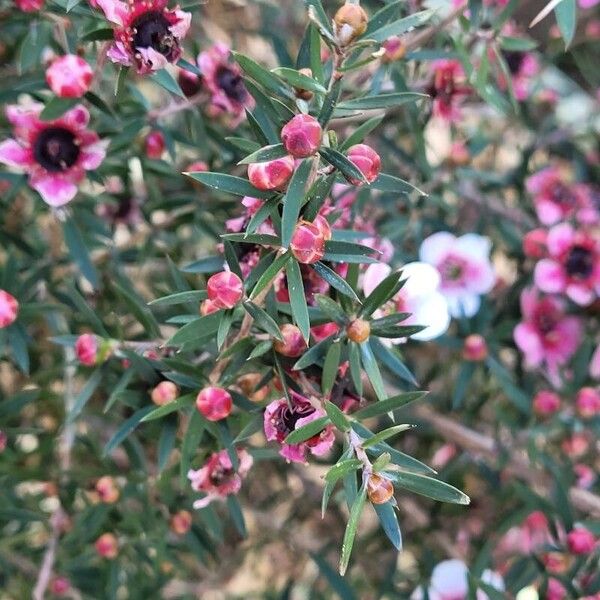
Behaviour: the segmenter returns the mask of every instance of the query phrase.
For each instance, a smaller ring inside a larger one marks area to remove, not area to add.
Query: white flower
[[[405,325],[422,325],[426,327],[423,331],[413,334],[411,338],[423,341],[428,341],[440,336],[448,329],[450,321],[446,299],[438,290],[440,283],[440,275],[434,268],[424,263],[414,262],[406,265],[402,268],[402,277],[406,278],[406,282],[393,300],[397,311],[411,313],[411,316],[400,324]],[[366,295],[370,295],[380,282],[384,280],[392,271],[388,264],[376,263],[368,266],[363,279],[363,289]]]
[[[491,243],[489,238],[475,234],[466,234],[458,238],[449,232],[439,232],[430,236],[423,241],[420,248],[420,260],[431,265],[436,268],[440,275],[441,279],[439,290],[446,297],[451,315],[457,318],[463,316],[470,317],[476,314],[480,306],[480,295],[490,292],[496,282],[496,277],[490,258]]]

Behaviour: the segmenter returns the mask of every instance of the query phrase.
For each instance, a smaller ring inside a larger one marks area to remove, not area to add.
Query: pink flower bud
[[[171,517],[170,526],[171,530],[177,535],[181,536],[186,534],[190,530],[192,523],[192,516],[190,512],[186,510],[180,510]]]
[[[8,441],[8,437],[7,435],[4,431],[0,430],[0,453],[4,452],[7,446]]]
[[[20,11],[27,12],[36,12],[42,9],[43,5],[44,7],[45,0],[15,0],[15,4]]]
[[[535,395],[533,401],[533,406],[534,410],[538,415],[547,416],[555,413],[560,409],[561,401],[559,396],[554,392],[546,390],[542,390]]]
[[[185,168],[185,172],[189,173],[198,172],[205,172],[209,171],[208,164],[204,161],[200,160],[191,163]]]
[[[7,327],[15,321],[17,317],[19,309],[19,302],[11,294],[3,290],[0,290],[0,329]]]
[[[562,441],[561,446],[563,452],[572,459],[576,459],[581,457],[586,454],[589,449],[589,441],[587,437],[584,433],[575,433]]]
[[[100,499],[104,503],[111,504],[117,501],[120,495],[119,489],[113,477],[107,476],[102,476],[96,483],[95,487]]]
[[[151,159],[160,159],[165,149],[165,140],[162,132],[158,131],[152,131],[146,136],[145,143],[145,152],[147,157]]]
[[[66,577],[62,576],[57,576],[51,580],[49,588],[52,595],[58,596],[62,596],[66,594],[70,589],[70,581]]]
[[[287,152],[295,158],[304,158],[315,154],[320,147],[322,135],[322,129],[317,119],[312,116],[304,114],[299,114],[294,117],[282,128],[281,137],[284,146]]]
[[[92,366],[96,364],[98,353],[98,342],[96,336],[92,334],[81,334],[78,338],[75,344],[75,352],[78,359],[83,365]]]
[[[530,231],[526,233],[523,239],[523,250],[525,255],[530,258],[539,259],[545,257],[547,253],[546,247],[547,231],[541,227]]]
[[[321,233],[325,241],[331,240],[332,236],[331,226],[325,217],[319,214],[314,218],[313,224],[317,226]]]
[[[252,164],[248,165],[248,177],[253,186],[261,190],[272,190],[282,188],[288,181],[294,171],[295,165],[294,158],[290,155],[270,161]]]
[[[322,259],[325,253],[325,240],[322,229],[319,225],[306,221],[300,221],[296,227],[291,240],[290,248],[297,261],[303,264],[313,264]]]
[[[98,538],[95,543],[95,548],[97,552],[101,557],[109,559],[115,559],[118,553],[118,542],[116,537],[111,533],[105,533]]]
[[[585,387],[580,389],[576,397],[576,403],[577,411],[582,418],[592,418],[600,413],[600,393],[598,390],[591,387]]]
[[[292,324],[285,323],[279,328],[284,341],[274,340],[273,345],[275,351],[287,357],[299,357],[306,349],[306,343],[299,328]]]
[[[50,88],[58,97],[65,98],[77,98],[81,97],[88,91],[93,78],[93,71],[89,64],[82,58],[73,54],[68,54],[55,59],[46,71],[46,80]]]
[[[200,305],[200,314],[203,316],[216,312],[221,309],[210,299],[205,299]]]
[[[578,555],[589,554],[594,550],[596,543],[594,535],[587,528],[580,526],[576,526],[567,536],[567,543],[570,551],[574,554]]]
[[[463,358],[469,361],[478,362],[482,361],[487,357],[488,353],[487,344],[484,337],[478,334],[472,334],[465,338],[463,348]]]
[[[201,391],[198,395],[196,401],[196,407],[201,414],[210,421],[218,421],[224,419],[231,413],[232,407],[232,396],[224,389],[219,387],[209,386]]]
[[[159,406],[164,405],[175,400],[178,396],[179,391],[177,385],[171,381],[162,381],[152,389],[151,396],[152,402]]]
[[[213,275],[208,279],[207,286],[208,299],[212,301],[217,308],[227,309],[231,309],[239,303],[243,296],[243,283],[239,276],[232,272],[228,271],[223,271]]]
[[[347,157],[362,173],[368,183],[374,182],[379,175],[381,166],[381,160],[378,154],[370,146],[363,144],[358,144],[351,147],[347,152]],[[357,186],[363,185],[365,182],[359,179],[349,178],[350,183]]]

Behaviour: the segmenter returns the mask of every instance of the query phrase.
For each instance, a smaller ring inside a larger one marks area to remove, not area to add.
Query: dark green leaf
[[[305,197],[305,190],[313,161],[306,158],[295,171],[288,186],[288,188],[283,200],[283,209],[281,229],[281,241],[282,247],[287,249],[289,245],[298,221],[301,206]]]
[[[350,516],[346,528],[343,541],[339,569],[339,573],[343,576],[346,572],[353,546],[358,526],[359,520],[365,504],[366,496],[366,485],[363,483],[357,497],[353,503],[350,513]]]
[[[358,167],[344,155],[340,152],[331,148],[323,147],[319,150],[320,155],[330,164],[339,170],[347,180],[351,181],[358,180],[356,181],[367,183],[365,177]]]
[[[427,392],[419,391],[417,392],[405,392],[389,398],[372,403],[353,414],[353,417],[358,420],[362,420],[392,412],[408,404],[421,398],[427,394]]]
[[[349,284],[339,275],[322,262],[318,262],[312,265],[312,267],[318,274],[323,279],[339,292],[358,302],[360,302],[355,292]]]
[[[283,341],[279,327],[269,314],[267,313],[255,304],[250,301],[242,303],[247,312],[251,315],[258,326],[273,337],[282,341]]]
[[[285,440],[285,444],[298,444],[312,438],[323,430],[329,422],[329,418],[326,416],[320,417],[289,433]]]
[[[188,406],[191,406],[195,400],[196,396],[195,394],[187,394],[177,399],[162,406],[156,408],[142,418],[141,423],[158,419],[178,411]]]
[[[181,89],[176,79],[172,76],[170,72],[165,69],[162,69],[149,76],[153,81],[168,91],[182,98],[185,98],[185,95]]]
[[[78,98],[67,98],[53,97],[45,106],[40,115],[41,120],[49,121],[57,119],[77,104],[81,100]]]
[[[239,196],[248,196],[256,198],[269,198],[274,193],[259,190],[250,184],[248,180],[235,176],[222,173],[208,172],[184,172],[184,174],[218,191]]]
[[[302,276],[299,265],[296,260],[289,260],[286,266],[286,275],[292,313],[293,319],[300,330],[305,340],[308,341],[310,334],[310,320],[306,300]]]
[[[249,164],[269,161],[286,156],[287,154],[283,144],[279,143],[263,147],[253,152],[237,163],[240,164]]]
[[[118,429],[107,443],[103,451],[103,456],[107,456],[125,440],[135,429],[144,417],[155,408],[151,405],[139,409],[128,419],[122,423],[121,427]]]
[[[402,537],[397,517],[393,505],[389,502],[382,504],[374,504],[373,506],[376,512],[382,527],[387,537],[399,552],[402,548]]]

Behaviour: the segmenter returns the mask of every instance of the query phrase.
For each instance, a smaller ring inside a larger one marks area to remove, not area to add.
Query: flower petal
[[[382,263],[374,263],[369,265],[363,277],[362,288],[366,296],[369,296],[374,290],[392,271],[391,267],[389,265]]]
[[[37,174],[30,177],[30,184],[42,197],[45,202],[51,206],[57,207],[68,203],[74,198],[77,192],[77,185],[68,179],[62,176],[44,172],[41,175]]]
[[[423,240],[419,250],[419,255],[420,261],[435,265],[439,264],[444,257],[454,245],[456,241],[456,237],[452,234],[448,232],[438,232]]]
[[[113,23],[121,26],[125,25],[129,14],[129,10],[127,4],[119,0],[97,0],[98,5],[104,13],[107,19]]]
[[[33,164],[34,160],[33,155],[30,148],[26,148],[13,139],[8,139],[0,143],[0,162],[9,166],[22,168],[24,169]]]
[[[557,262],[550,259],[543,259],[536,264],[534,272],[534,281],[536,286],[541,290],[547,293],[560,293],[565,289],[567,282],[563,267]]]

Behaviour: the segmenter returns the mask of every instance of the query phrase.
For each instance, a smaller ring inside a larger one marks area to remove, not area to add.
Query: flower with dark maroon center
[[[568,274],[573,277],[579,279],[586,279],[592,274],[594,266],[594,258],[592,252],[588,248],[581,246],[574,246],[569,253],[565,263],[565,267]]]
[[[179,45],[170,30],[170,23],[162,12],[152,11],[143,14],[132,23],[133,38],[131,44],[131,50],[135,53],[137,48],[152,48],[167,58],[168,62],[173,62],[173,58],[179,50]]]
[[[216,79],[219,86],[231,100],[242,104],[248,96],[248,92],[245,86],[242,75],[233,68],[229,66],[221,66],[216,73]]]
[[[73,132],[65,128],[59,127],[51,127],[42,131],[35,141],[33,148],[36,161],[45,169],[50,172],[66,171],[70,167],[74,165],[79,155],[80,150]]]

